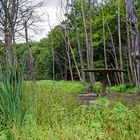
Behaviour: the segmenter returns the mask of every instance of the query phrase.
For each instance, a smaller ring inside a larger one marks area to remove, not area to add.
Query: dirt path
[[[115,101],[120,101],[124,104],[129,107],[132,107],[138,104],[140,104],[140,96],[136,94],[128,94],[122,93],[124,94],[120,93],[107,93],[109,94],[103,97],[105,97],[110,100]],[[76,96],[80,102],[81,103],[94,102],[94,100],[98,100],[96,99],[101,98],[96,94],[77,94]]]
[[[129,107],[136,106],[134,105],[140,104],[140,96],[136,94],[128,94],[122,93],[124,94],[120,93],[109,93],[107,97],[108,99],[116,101],[121,101],[122,102]]]

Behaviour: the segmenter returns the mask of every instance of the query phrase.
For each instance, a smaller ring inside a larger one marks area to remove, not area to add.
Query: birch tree
[[[119,50],[120,64],[120,68],[123,69],[123,65],[122,54],[122,48],[121,35],[121,30],[120,23],[121,25],[120,21],[121,23],[120,19],[121,21],[120,16],[120,0],[118,0],[118,31],[119,45]],[[121,82],[123,85],[124,81],[124,76],[122,71],[121,73]]]
[[[92,5],[91,0],[89,0],[89,35],[90,33],[89,42],[90,40],[89,44],[90,48],[89,46],[89,68],[92,69],[94,68],[93,59],[93,50],[94,52],[93,47],[92,42],[93,44],[92,35],[92,20],[93,22],[92,17]],[[94,82],[94,77],[93,72],[90,72],[90,92],[92,93],[93,92]]]

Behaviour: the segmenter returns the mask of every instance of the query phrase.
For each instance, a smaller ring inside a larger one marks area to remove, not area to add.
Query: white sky
[[[42,17],[43,21],[44,22],[40,22],[36,24],[38,27],[38,29],[41,30],[36,33],[34,33],[31,31],[29,32],[30,38],[33,40],[38,41],[43,38],[46,37],[47,37],[47,35],[50,30],[49,24],[48,21],[48,17],[49,15],[50,24],[52,29],[55,25],[58,25],[64,18],[65,8],[66,2],[67,0],[47,0],[47,4],[46,5],[42,7],[37,10],[38,14]],[[101,0],[96,0],[99,2],[101,2]],[[70,0],[68,0],[68,2],[72,1]],[[61,6],[62,4],[63,8]],[[35,0],[37,1],[39,0]]]
[[[37,41],[43,38],[44,36],[45,38],[50,30],[49,23],[48,20],[49,22],[50,20],[50,25],[52,29],[54,26],[59,24],[64,18],[63,12],[62,11],[60,7],[60,5],[61,1],[62,1],[63,3],[67,1],[65,0],[52,0],[48,0],[48,3],[44,6],[38,9],[37,8],[37,12],[41,17],[43,21],[36,24],[38,27],[39,31],[36,33],[32,33],[34,32],[30,31],[29,34],[31,38],[32,39]],[[48,19],[49,16],[49,20]]]

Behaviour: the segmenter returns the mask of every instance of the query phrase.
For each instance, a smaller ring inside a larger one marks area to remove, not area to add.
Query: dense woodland
[[[89,64],[87,56],[93,55],[93,66],[91,67],[98,68],[116,68],[127,69],[127,74],[122,75],[118,74],[107,78],[112,83],[121,83],[128,82],[137,83],[136,68],[132,57],[132,43],[130,19],[129,14],[124,0],[119,1],[117,0],[108,0],[98,3],[90,3],[87,1],[82,1],[76,0],[72,3],[67,3],[67,5],[64,9],[65,18],[60,25],[55,26],[49,33],[46,37],[37,42],[30,41],[29,46],[33,55],[34,71],[36,80],[42,79],[69,80],[89,79],[88,74],[83,72],[83,69],[88,69],[90,64]],[[23,62],[26,66],[25,70],[26,72],[26,77],[30,78],[29,77],[29,64],[30,59],[29,52],[26,46],[26,43],[16,43],[17,57],[19,62]],[[139,25],[140,11],[140,2],[136,0],[135,4],[137,20]],[[2,61],[5,57],[5,47],[1,44],[0,50]],[[99,78],[98,74],[95,74],[95,80],[98,82]]]

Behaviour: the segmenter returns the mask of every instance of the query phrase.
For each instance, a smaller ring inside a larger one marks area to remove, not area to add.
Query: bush
[[[116,85],[118,86],[111,87],[111,90],[116,92],[123,93],[131,93],[129,94],[133,93],[131,94],[136,93],[138,92],[138,87],[137,89],[136,85],[132,84],[127,83],[129,84]]]

